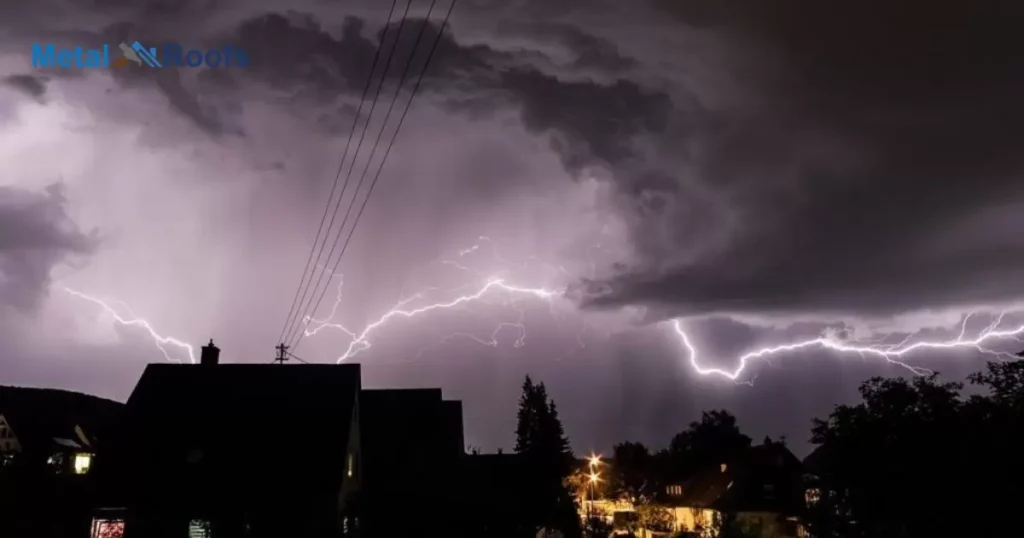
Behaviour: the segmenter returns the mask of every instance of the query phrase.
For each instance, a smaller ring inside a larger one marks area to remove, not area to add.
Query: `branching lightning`
[[[105,301],[87,294],[65,287],[64,291],[70,294],[95,304],[112,316],[117,323],[126,326],[140,327],[147,332],[167,361],[172,362],[182,362],[178,359],[173,359],[168,350],[168,346],[176,347],[184,351],[188,356],[191,363],[196,363],[195,352],[193,346],[181,340],[171,337],[166,337],[159,334],[148,321],[135,315],[127,305],[120,301],[110,301],[120,305],[128,317],[123,317],[118,310]]]
[[[924,375],[932,372],[928,369],[909,365],[899,359],[916,351],[928,349],[940,349],[971,348],[981,353],[1000,359],[1015,359],[1015,354],[988,349],[981,345],[986,342],[1002,339],[1015,339],[1024,333],[1024,324],[1008,329],[1000,329],[1005,312],[994,321],[972,338],[966,336],[966,326],[973,313],[964,316],[959,337],[945,341],[924,341],[910,342],[913,335],[909,335],[897,344],[879,344],[866,346],[847,343],[833,334],[828,334],[815,338],[793,343],[763,348],[748,352],[738,358],[738,366],[732,371],[719,368],[702,367],[699,361],[699,351],[691,342],[689,337],[683,328],[681,320],[676,319],[669,322],[687,352],[689,362],[695,371],[701,375],[717,375],[736,381],[752,360],[765,359],[770,356],[804,349],[817,347],[842,353],[852,353],[864,356],[874,356],[906,369],[916,375]]]
[[[760,348],[743,354],[732,362],[737,365],[733,370],[702,365],[701,354],[684,328],[684,319],[675,319],[664,322],[681,343],[690,366],[701,376],[716,376],[738,382],[751,362],[806,349],[818,348],[833,352],[879,358],[919,376],[931,373],[929,369],[911,365],[901,359],[915,352],[930,349],[945,349],[968,348],[996,358],[1014,358],[1013,354],[983,347],[986,342],[1015,338],[1024,335],[1024,325],[1011,328],[1002,327],[1005,313],[998,316],[988,326],[972,337],[967,336],[967,324],[974,314],[963,317],[958,338],[944,341],[921,340],[913,342],[914,334],[907,335],[899,343],[866,345],[844,339],[834,330],[828,330],[818,337],[787,344]],[[452,299],[415,308],[407,308],[408,304],[423,297],[421,292],[401,301],[377,319],[358,332],[332,321],[342,299],[341,284],[330,315],[324,320],[306,318],[306,336],[313,336],[325,329],[340,330],[352,339],[337,361],[344,361],[371,347],[370,337],[394,318],[411,318],[435,311],[457,308],[482,299],[490,293],[504,293],[509,295],[550,301],[563,296],[566,288],[533,288],[509,284],[505,278],[491,276],[471,292],[459,295]],[[480,243],[459,251],[456,259],[441,260],[441,263],[480,276],[486,274],[463,263],[460,258],[481,250],[485,242],[492,249],[495,260],[505,267],[525,267],[539,261],[533,257],[524,263],[513,263],[500,256],[495,241],[481,236]],[[444,337],[444,341],[457,337],[462,337],[490,347],[497,347],[497,333],[513,327],[519,334],[513,346],[519,347],[525,344],[526,333],[520,309],[520,319],[516,322],[502,322],[497,325],[489,338],[482,338],[468,333],[457,333]],[[564,267],[542,264],[566,275],[571,275]],[[582,332],[578,336],[579,345],[583,347]]]
[[[426,298],[428,293],[438,288],[426,288],[397,302],[392,308],[361,329],[353,330],[335,320],[343,298],[343,279],[341,275],[332,275],[339,279],[335,301],[328,315],[322,319],[311,316],[304,317],[304,336],[312,337],[326,330],[338,331],[347,336],[350,341],[336,360],[340,363],[372,348],[371,337],[398,319],[410,319],[446,310],[463,309],[490,296],[500,296],[505,306],[511,306],[519,315],[517,321],[499,321],[488,338],[464,332],[454,333],[443,338],[442,342],[458,337],[469,339],[485,346],[498,347],[498,334],[506,330],[514,330],[517,334],[513,347],[520,347],[526,344],[525,311],[520,305],[521,300],[540,300],[552,305],[555,300],[564,300],[566,287],[529,287],[511,283],[506,275],[509,268],[522,269],[538,264],[539,260],[532,258],[523,263],[513,263],[499,256],[496,244],[488,238],[481,237],[481,243],[459,252],[458,259],[480,251],[482,243],[488,243],[493,250],[494,259],[507,270],[489,273],[475,269],[459,260],[440,260],[441,264],[451,266],[479,277],[490,274],[476,283],[457,288],[463,291],[451,298],[414,307],[409,305]],[[848,340],[836,329],[828,329],[817,337],[791,343],[761,348],[744,353],[733,361],[735,369],[708,366],[685,328],[683,319],[672,319],[663,323],[678,340],[687,361],[696,373],[702,376],[715,376],[738,382],[753,361],[814,348],[841,354],[855,354],[865,358],[874,357],[903,368],[916,375],[932,373],[929,369],[909,364],[903,359],[914,353],[925,350],[969,349],[999,359],[1015,359],[1014,354],[985,347],[987,343],[1009,340],[1021,341],[1024,336],[1024,325],[1004,327],[1005,312],[975,334],[968,335],[968,324],[974,312],[963,317],[958,337],[946,340],[915,340],[916,334],[909,334],[895,344]],[[193,346],[180,340],[160,335],[149,322],[135,315],[124,303],[107,301],[64,287],[68,293],[98,305],[122,325],[140,327],[146,331],[168,361],[175,361],[168,349],[173,346],[186,352],[191,362],[196,362]],[[572,276],[564,267],[539,263],[563,275]],[[582,331],[577,336],[578,345],[583,348]]]
[[[370,335],[394,318],[410,318],[438,310],[457,308],[478,300],[490,293],[502,292],[515,296],[530,296],[547,300],[561,296],[565,289],[530,288],[512,285],[499,278],[493,278],[488,280],[475,291],[444,302],[430,304],[416,308],[405,308],[407,304],[422,297],[420,293],[403,300],[376,320],[357,333],[340,324],[331,321],[341,299],[341,286],[339,285],[337,300],[332,308],[332,316],[324,320],[318,320],[307,317],[304,322],[316,325],[305,330],[306,336],[313,336],[324,329],[338,330],[348,335],[352,340],[336,362],[341,362],[371,347],[369,339]],[[458,333],[485,345],[496,345],[495,339],[498,332],[508,326],[517,327],[520,331],[515,347],[524,346],[526,334],[520,319],[520,323],[500,323],[491,336],[491,341],[485,341],[474,336],[463,333]]]

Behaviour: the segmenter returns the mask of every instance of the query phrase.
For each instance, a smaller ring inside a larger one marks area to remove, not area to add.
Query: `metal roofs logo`
[[[249,56],[244,50],[227,45],[220,49],[187,49],[176,43],[165,44],[161,48],[144,46],[138,40],[130,45],[123,42],[118,45],[121,55],[111,62],[111,48],[107,43],[98,48],[90,48],[79,46],[72,48],[60,48],[53,44],[32,44],[32,67],[43,68],[123,68],[133,63],[140,67],[152,68],[181,67],[196,68],[249,67]]]

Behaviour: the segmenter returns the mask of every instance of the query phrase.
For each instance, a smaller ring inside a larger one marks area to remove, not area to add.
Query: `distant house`
[[[115,450],[118,465],[105,471],[108,489],[94,520],[92,538],[120,537],[143,538],[273,537],[306,538],[336,537],[359,526],[352,502],[360,487],[359,399],[360,365],[323,365],[219,364],[219,349],[211,344],[202,348],[201,365],[152,364],[147,367],[127,403],[125,422]]]
[[[17,465],[55,474],[70,474],[83,475],[89,472],[98,444],[114,430],[123,410],[123,404],[92,396],[63,390],[0,386],[0,467],[7,468]]]
[[[81,538],[88,534],[90,510],[95,498],[94,470],[97,462],[94,454],[108,444],[123,411],[123,404],[87,395],[60,390],[0,386],[0,536],[37,536]]]
[[[644,520],[638,507],[625,500],[595,499],[581,502],[581,516],[603,516],[620,534],[628,528],[638,529],[637,535],[646,538],[660,538],[686,533],[705,536],[712,535],[723,522],[731,519],[746,530],[747,536],[763,538],[786,538],[799,536],[800,529],[797,518],[802,512],[803,487],[801,463],[783,443],[767,441],[763,444],[750,448],[740,457],[700,471],[685,480],[657,479],[665,484],[652,501],[652,509],[660,508],[665,516],[662,528],[644,528],[651,523]],[[604,464],[614,467],[614,461],[606,459]]]
[[[666,487],[661,503],[672,513],[676,531],[693,532],[701,528],[714,528],[725,519],[734,518],[735,522],[745,529],[748,536],[767,538],[797,537],[799,531],[797,517],[802,511],[803,488],[801,462],[781,442],[767,442],[762,445],[751,447],[741,458],[701,472],[682,484],[671,484]]]

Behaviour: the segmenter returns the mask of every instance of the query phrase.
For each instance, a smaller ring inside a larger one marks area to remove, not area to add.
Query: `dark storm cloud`
[[[986,0],[955,8],[915,0],[894,6],[877,0],[824,5],[808,0],[654,2],[649,21],[675,20],[678,26],[609,31],[560,18],[554,7],[545,23],[513,21],[496,24],[496,37],[467,42],[456,23],[442,38],[419,97],[479,119],[515,113],[527,129],[547,140],[572,176],[598,166],[615,182],[637,254],[625,276],[595,283],[585,303],[602,308],[634,303],[662,306],[667,313],[829,310],[860,313],[1017,297],[1020,290],[1007,275],[1020,271],[1024,240],[1006,233],[1024,219],[1004,207],[1002,219],[984,218],[986,212],[1024,200],[1019,148],[1024,140],[1024,68],[1020,5]],[[346,131],[349,124],[332,118],[349,115],[368,78],[381,27],[354,17],[328,23],[311,14],[287,12],[254,16],[210,40],[233,43],[249,51],[254,64],[243,72],[203,72],[196,81],[156,80],[171,106],[208,133],[225,133],[229,111],[209,95],[250,91],[260,83],[285,92],[289,100],[323,107],[318,125],[332,133]],[[387,79],[397,82],[424,21],[414,17],[399,28],[400,5],[383,42],[382,56],[396,49]],[[649,46],[650,55],[640,55],[624,41],[671,43],[672,36],[694,36],[708,47],[674,50]],[[415,77],[439,29],[437,8],[409,71]],[[141,19],[195,15],[201,6],[165,8],[135,13]],[[114,41],[140,28],[125,22],[107,26],[101,33]],[[517,37],[536,46],[503,46],[502,41]],[[546,4],[526,3],[523,8],[547,10]],[[389,85],[380,98],[389,99],[394,89]],[[119,74],[124,84],[142,82]]]
[[[46,87],[47,79],[31,75],[11,75],[4,78],[4,81],[7,85],[20,91],[38,100],[42,99],[46,92]]]
[[[545,22],[532,25],[514,25],[509,28],[509,33],[531,35],[541,39],[552,39],[566,46],[575,56],[572,62],[573,67],[580,68],[592,68],[607,72],[619,73],[637,66],[637,60],[622,55],[613,42],[594,35],[579,27],[566,23],[555,23]]]
[[[370,33],[362,19],[347,17],[341,27],[341,38],[336,38],[313,15],[290,13],[284,14],[270,14],[246,21],[237,32],[237,44],[250,53],[254,63],[244,75],[253,75],[271,84],[295,89],[303,94],[330,100],[337,99],[340,92],[360,94],[365,86],[383,33],[384,39],[377,64],[374,69],[375,77],[370,96],[374,95],[377,82],[386,64],[388,81],[396,83],[409,64],[407,79],[410,83],[422,71],[426,58],[426,50],[438,37],[439,23],[431,21],[424,27],[424,20],[411,18],[403,22],[393,22],[385,29]],[[456,83],[461,79],[470,79],[473,83],[466,89],[479,92],[486,76],[494,79],[491,64],[504,56],[482,46],[461,47],[448,35],[444,35],[427,74],[426,86],[442,81],[446,84]],[[390,97],[392,90],[383,92],[382,97]],[[409,55],[414,51],[416,55],[410,62]],[[454,91],[460,88],[445,88]]]
[[[635,62],[622,56],[610,42],[569,25],[551,23],[530,31],[566,44],[576,58],[563,70],[570,78],[562,81],[542,53],[515,54],[480,44],[459,44],[456,27],[442,35],[421,89],[450,109],[483,116],[516,109],[527,129],[547,136],[570,170],[577,171],[585,165],[601,164],[617,165],[635,157],[631,147],[633,135],[661,131],[672,106],[667,94],[647,89],[628,79],[612,77],[608,82],[572,78],[573,70],[599,69],[618,73]],[[407,89],[425,66],[427,48],[438,38],[440,27],[438,20],[409,19],[405,23],[395,22],[370,37],[363,22],[350,16],[345,22],[337,39],[312,16],[271,14],[245,22],[238,31],[238,42],[254,59],[253,67],[245,75],[254,75],[275,85],[295,89],[297,97],[309,96],[321,100],[335,100],[341,93],[358,94],[364,89],[382,31],[384,38],[370,96],[375,95],[377,82],[390,56],[392,60],[387,72],[388,83],[396,83],[408,64]],[[382,92],[382,99],[389,99],[394,90],[390,84]]]
[[[12,187],[0,187],[0,305],[6,305],[21,309],[30,309],[36,306],[49,287],[51,270],[58,264],[67,261],[69,256],[90,254],[95,248],[97,241],[96,237],[82,232],[69,218],[65,210],[66,201],[60,185],[52,185],[43,193],[27,191]]]
[[[733,0],[720,2],[664,2],[663,7],[683,24],[714,36],[747,53],[720,67],[743,81],[745,100],[736,105],[705,109],[673,143],[696,150],[677,161],[679,183],[696,182],[723,196],[731,214],[698,229],[707,235],[733,218],[727,241],[700,258],[669,264],[659,255],[672,248],[690,248],[691,233],[642,259],[633,274],[599,286],[591,304],[605,306],[640,302],[666,305],[677,313],[699,314],[713,311],[820,310],[850,313],[871,312],[1019,298],[1023,290],[1016,275],[1024,268],[1023,205],[1024,83],[1024,35],[1019,31],[1024,5],[990,1],[955,6],[924,1],[823,3],[795,0],[767,3]],[[684,211],[661,223],[684,231]],[[677,196],[668,198],[666,206],[688,202]],[[641,221],[635,231],[647,233],[649,222]],[[1002,210],[1002,220],[984,216]]]

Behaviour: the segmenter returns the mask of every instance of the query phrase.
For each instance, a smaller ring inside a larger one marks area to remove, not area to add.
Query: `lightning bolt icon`
[[[192,364],[197,363],[193,346],[179,339],[160,335],[147,320],[140,318],[134,314],[128,306],[118,300],[117,302],[128,316],[122,316],[119,310],[99,298],[65,287],[63,291],[74,296],[90,302],[98,306],[111,316],[117,323],[122,325],[141,328],[149,335],[168,362],[182,362],[178,359],[174,359],[168,349],[170,347],[175,347],[185,352]]]

